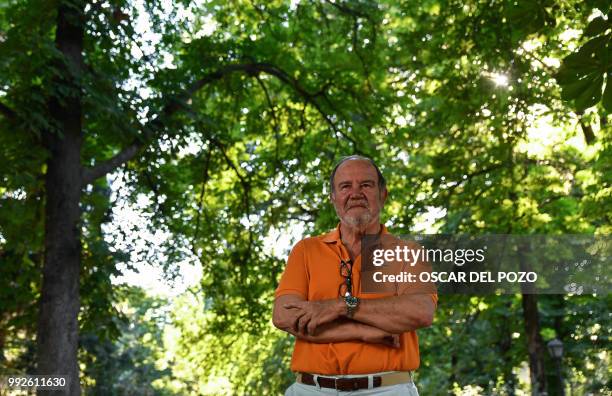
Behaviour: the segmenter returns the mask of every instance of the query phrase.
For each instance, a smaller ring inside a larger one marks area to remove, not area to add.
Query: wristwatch
[[[347,309],[347,317],[352,318],[354,313],[356,310],[361,300],[357,297],[349,295],[349,296],[344,297],[344,299]]]

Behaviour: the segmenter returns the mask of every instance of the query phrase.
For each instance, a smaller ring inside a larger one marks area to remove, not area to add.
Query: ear
[[[381,193],[381,201],[383,205],[385,204],[388,194],[386,187],[385,188]]]

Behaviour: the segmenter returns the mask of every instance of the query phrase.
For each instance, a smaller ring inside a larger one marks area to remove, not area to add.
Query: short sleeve
[[[299,241],[293,248],[290,254],[284,271],[281,277],[278,287],[275,292],[275,297],[291,294],[297,294],[301,296],[306,300],[308,295],[308,281],[309,277],[306,265],[304,241]]]
[[[413,274],[416,280],[415,282],[408,282],[398,283],[398,295],[407,294],[429,294],[436,308],[437,307],[438,301],[438,297],[435,282],[424,282],[419,280],[421,272],[431,272],[431,265],[420,257],[416,264],[405,262],[401,263],[403,264],[402,272]],[[409,241],[405,244],[409,249],[417,251],[423,249],[421,245],[413,241]]]

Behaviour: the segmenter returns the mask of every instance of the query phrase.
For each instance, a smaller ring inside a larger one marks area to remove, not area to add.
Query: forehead
[[[346,161],[339,166],[335,174],[334,183],[335,184],[345,181],[349,181],[358,180],[356,181],[369,180],[378,181],[378,178],[376,170],[370,162],[364,160],[356,159]]]

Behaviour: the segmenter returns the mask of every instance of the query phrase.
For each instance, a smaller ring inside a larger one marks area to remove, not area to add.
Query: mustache
[[[368,204],[367,200],[363,199],[352,199],[354,200],[349,200],[345,206],[345,209],[349,209],[353,207],[362,206],[369,208],[369,204]]]

